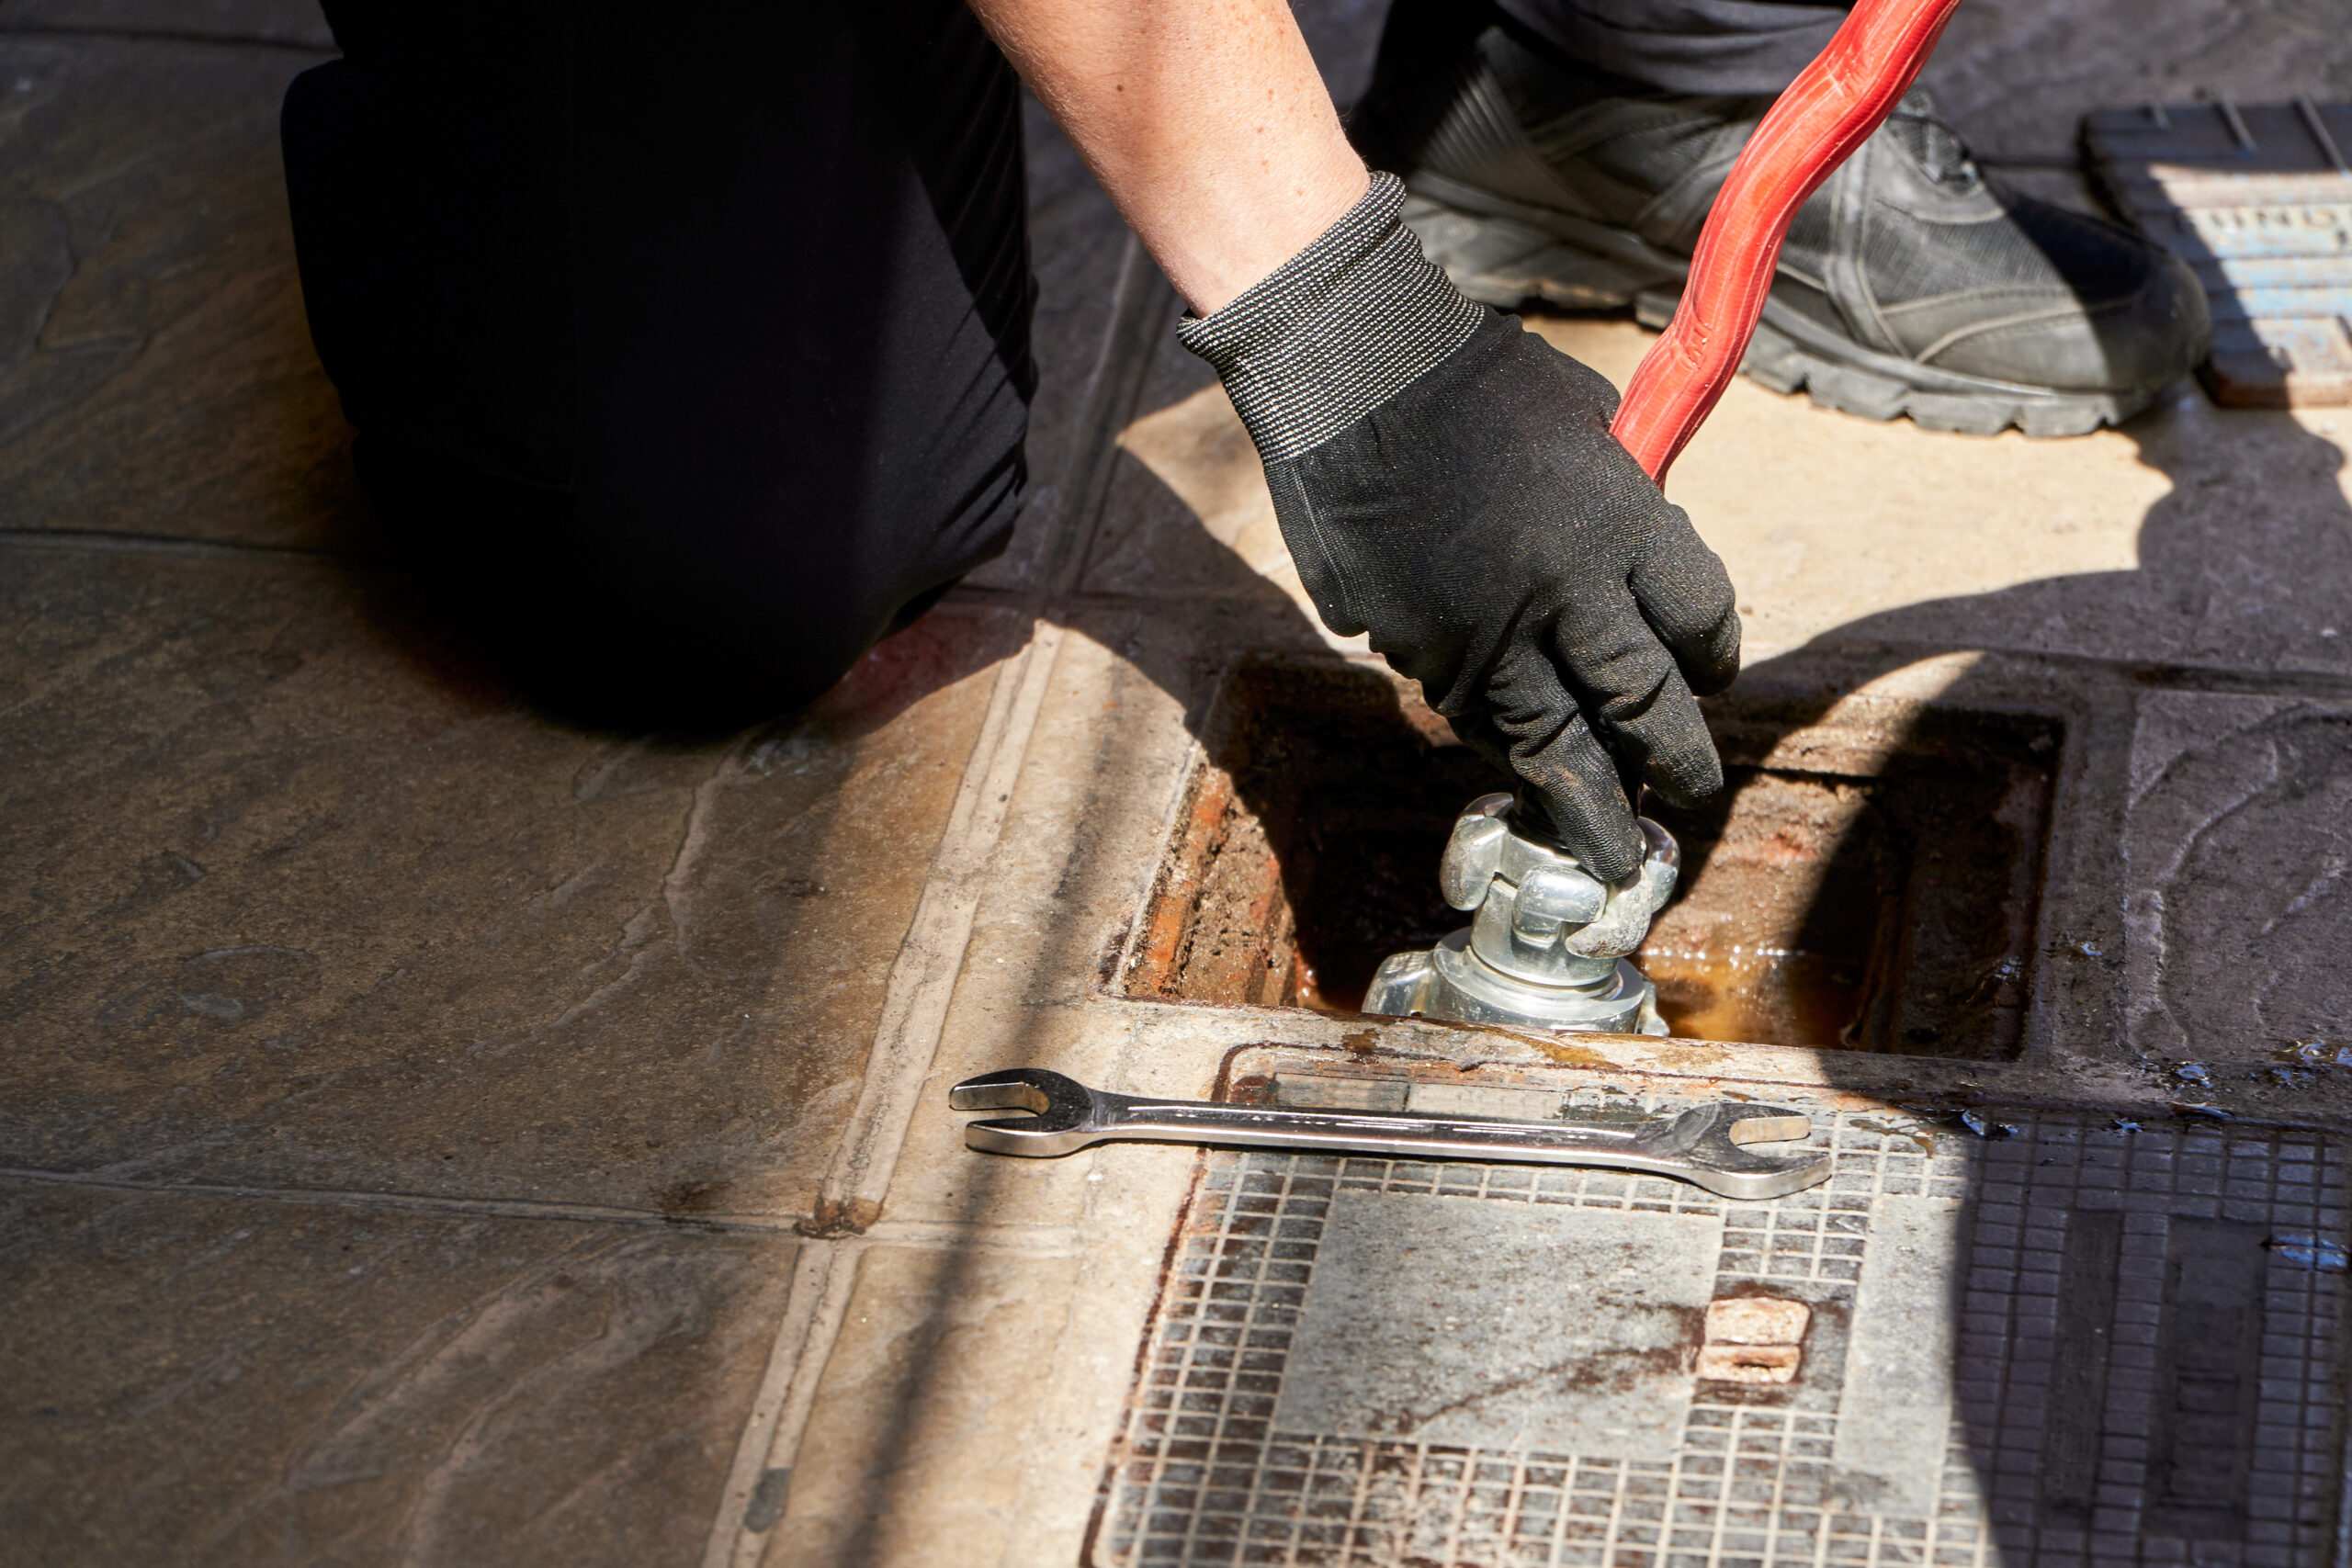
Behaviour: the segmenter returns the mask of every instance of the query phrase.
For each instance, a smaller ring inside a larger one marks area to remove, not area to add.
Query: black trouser
[[[358,433],[360,473],[395,538],[571,695],[673,714],[788,705],[820,694],[876,640],[1005,545],[1020,499],[1033,366],[1018,83],[957,0],[623,7],[328,0],[343,59],[300,76],[285,102],[283,135],[298,251],[314,340]]]
[[[1503,11],[1575,59],[1654,87],[1684,93],[1746,95],[1780,92],[1826,46],[1845,17],[1849,4],[1806,0],[1496,0]]]
[[[786,706],[823,692],[871,644],[1004,547],[1020,498],[1033,365],[1017,82],[958,0],[629,7],[327,0],[343,59],[302,74],[288,92],[282,128],[294,226],[313,338],[359,434],[360,473],[395,540],[572,700],[676,717]],[[1600,56],[1594,62],[1685,88],[1713,62],[1725,90],[1809,57],[1838,7],[1754,0],[1506,0],[1525,20]]]

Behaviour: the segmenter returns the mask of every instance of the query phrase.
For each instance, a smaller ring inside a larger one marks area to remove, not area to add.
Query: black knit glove
[[[1283,534],[1324,622],[1341,636],[1369,631],[1372,647],[1420,685],[1464,741],[1519,775],[1521,828],[1552,839],[1607,881],[1635,872],[1645,849],[1630,803],[1644,783],[1672,805],[1690,805],[1721,787],[1721,767],[1692,697],[1725,688],[1738,671],[1739,624],[1724,566],[1607,429],[1618,398],[1603,378],[1456,291],[1401,223],[1402,186],[1380,174],[1364,199],[1298,255],[1216,314],[1180,324],[1182,341],[1215,366],[1262,457]]]

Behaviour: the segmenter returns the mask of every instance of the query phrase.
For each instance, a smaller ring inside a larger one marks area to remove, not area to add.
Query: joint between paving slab
[[[275,545],[107,530],[33,528],[0,526],[0,545],[26,548],[109,554],[134,554],[215,559],[268,559],[332,564],[361,570],[399,570],[399,562],[380,552],[357,552],[310,546]]]
[[[788,1477],[809,1414],[826,1356],[846,1314],[862,1243],[811,1240],[804,1242],[797,1258],[780,1324],[751,1415],[746,1421],[702,1559],[702,1568],[750,1568],[759,1559],[772,1518],[755,1522],[751,1512],[770,1475]],[[771,1498],[769,1511],[780,1517],[784,1499]]]
[[[2222,665],[2199,665],[1995,646],[1977,649],[1959,649],[1944,643],[1848,643],[1822,640],[1802,650],[1833,656],[1878,650],[1898,655],[1916,653],[1920,660],[1973,651],[2012,665],[2084,671],[2120,679],[2143,689],[2231,694],[2312,697],[2325,699],[2352,696],[2352,674],[2320,670],[2283,671]]]
[[[1043,1257],[1076,1256],[1079,1245],[1076,1231],[1069,1225],[933,1221],[879,1221],[864,1233],[842,1237],[809,1238],[808,1213],[732,1212],[677,1213],[617,1206],[571,1203],[520,1199],[484,1199],[403,1192],[176,1182],[30,1168],[0,1167],[0,1180],[146,1195],[434,1214],[790,1235],[849,1246],[880,1245],[918,1249],[962,1248]]]
[[[919,1245],[966,1246],[974,1234],[959,1226],[893,1225],[879,1217],[960,978],[984,885],[1066,636],[1055,615],[1082,575],[1091,525],[1108,495],[1117,434],[1142,392],[1156,329],[1173,291],[1130,234],[1100,352],[1090,373],[1079,442],[1046,545],[1036,585],[1018,602],[1030,619],[1028,642],[1002,665],[922,896],[892,971],[857,1104],[819,1192],[758,1397],[744,1427],[704,1554],[704,1568],[752,1568],[783,1503],[762,1490],[771,1477],[789,1477],[820,1380],[838,1337],[864,1247],[902,1233]],[[760,1520],[752,1517],[755,1499],[763,1499]]]
[[[95,39],[103,41],[174,43],[232,49],[256,48],[296,52],[325,59],[338,57],[341,51],[334,45],[247,35],[225,35],[171,29],[137,29],[11,24],[0,26],[0,38],[40,39]]]
[[[178,1197],[267,1201],[315,1206],[606,1224],[616,1224],[791,1235],[806,1223],[806,1216],[791,1213],[676,1213],[619,1206],[571,1203],[524,1199],[485,1199],[392,1191],[273,1187],[140,1179],[91,1172],[0,1167],[0,1180]]]

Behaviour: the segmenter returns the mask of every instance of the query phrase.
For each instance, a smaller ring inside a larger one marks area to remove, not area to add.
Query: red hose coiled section
[[[1611,430],[1657,482],[1663,483],[1669,465],[1709,414],[1741,362],[1770,290],[1782,242],[1798,208],[1883,120],[1916,79],[1959,0],[1860,0],[1822,54],[1804,70],[1767,113],[1732,168],[1708,215],[1673,321],[1644,357],[1629,383]]]

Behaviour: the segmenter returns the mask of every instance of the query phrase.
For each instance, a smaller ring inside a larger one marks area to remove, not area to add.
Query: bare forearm
[[[1368,176],[1350,144],[1284,0],[972,0],[973,9],[1078,147],[1152,254],[1196,313],[1213,312],[1305,246],[1364,195]]]

